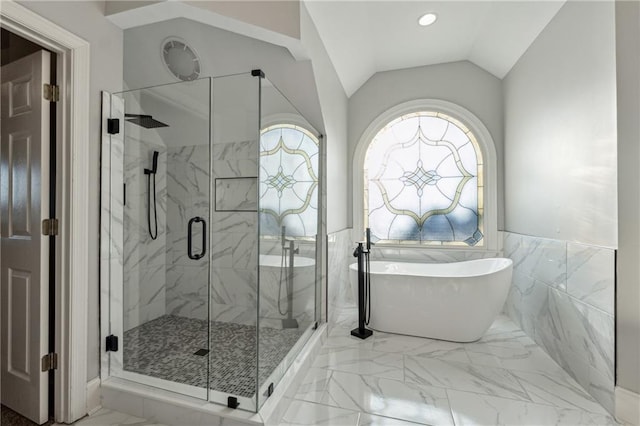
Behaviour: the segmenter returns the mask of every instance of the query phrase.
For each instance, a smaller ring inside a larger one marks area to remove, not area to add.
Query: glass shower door
[[[112,111],[120,114],[121,147],[112,150],[112,200],[121,198],[121,206],[112,209],[112,220],[122,219],[120,243],[115,244],[121,252],[121,288],[112,287],[111,308],[111,333],[120,338],[119,350],[111,353],[110,375],[204,399],[208,398],[209,362],[209,243],[211,178],[210,151],[210,78],[124,92],[112,97]]]

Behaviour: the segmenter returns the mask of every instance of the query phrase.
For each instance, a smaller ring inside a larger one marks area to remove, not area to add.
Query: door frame
[[[90,279],[86,258],[89,251],[90,236],[98,236],[97,230],[90,232],[87,212],[89,211],[89,177],[90,75],[90,46],[88,42],[15,2],[3,0],[0,5],[0,26],[57,54],[57,77],[60,90],[60,99],[56,106],[58,147],[56,152],[57,174],[56,190],[57,198],[56,213],[60,223],[60,233],[56,241],[55,349],[58,354],[58,368],[55,372],[55,421],[70,423],[87,414],[87,351],[88,287]]]

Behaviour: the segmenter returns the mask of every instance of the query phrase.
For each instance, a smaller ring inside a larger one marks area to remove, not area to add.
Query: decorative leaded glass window
[[[390,243],[475,246],[483,244],[483,163],[482,154],[475,136],[464,124],[450,116],[437,112],[419,112],[404,115],[390,122],[375,135],[367,150],[364,165],[364,211],[365,227],[370,227],[375,241]]]
[[[319,140],[303,127],[286,124],[280,124],[265,128],[261,133],[260,148],[260,207],[261,233],[279,235],[282,226],[286,226],[286,235],[296,237],[315,237],[317,233],[318,168]]]

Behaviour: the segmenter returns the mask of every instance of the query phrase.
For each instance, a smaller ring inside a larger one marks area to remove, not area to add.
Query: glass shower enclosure
[[[115,377],[251,411],[257,411],[278,383],[311,335],[320,317],[316,246],[319,230],[319,140],[317,132],[270,81],[258,70],[249,73],[202,79],[103,95],[103,108],[110,118],[103,134],[102,169],[102,248],[103,342],[107,342],[102,353],[103,376]]]

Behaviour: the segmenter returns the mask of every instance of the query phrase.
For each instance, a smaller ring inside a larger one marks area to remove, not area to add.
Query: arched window
[[[374,241],[390,244],[405,244],[487,248],[487,219],[485,212],[487,164],[483,147],[474,131],[466,124],[452,115],[437,108],[416,109],[410,112],[403,111],[381,122],[370,133],[361,163],[363,228],[370,227]],[[490,196],[494,203],[489,231],[495,234],[495,188]],[[490,137],[482,124],[475,119],[484,132],[483,136]],[[491,174],[495,179],[495,170]]]
[[[295,237],[315,237],[317,233],[318,166],[319,140],[305,128],[291,124],[277,124],[265,128],[261,131],[260,148],[260,213],[262,232],[279,235],[282,226],[286,226],[288,235]]]

